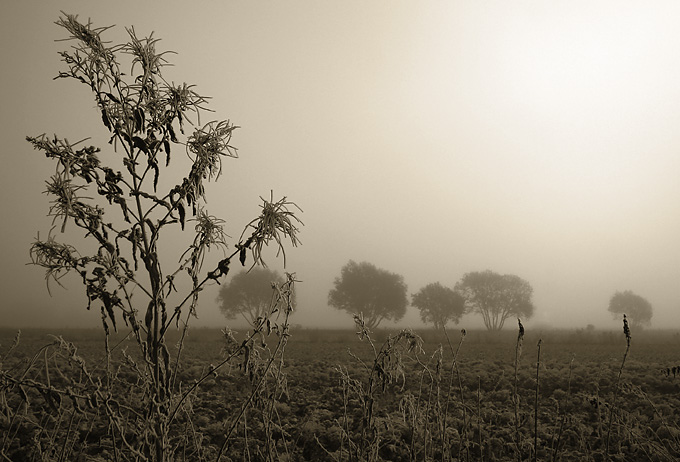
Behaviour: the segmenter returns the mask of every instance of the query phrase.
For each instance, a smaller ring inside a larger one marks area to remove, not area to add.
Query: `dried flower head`
[[[130,41],[123,47],[123,51],[133,56],[132,67],[131,73],[133,74],[135,65],[140,64],[146,77],[148,73],[157,74],[162,66],[166,65],[167,61],[162,56],[168,52],[160,53],[156,53],[155,45],[160,39],[153,39],[153,32],[147,37],[139,40],[133,27],[125,29],[130,37]]]
[[[300,242],[296,235],[299,231],[297,224],[303,224],[288,207],[292,206],[302,211],[295,203],[287,201],[286,196],[276,202],[273,201],[273,191],[269,201],[261,197],[263,202],[260,217],[252,221],[244,231],[241,236],[241,241],[243,240],[243,236],[248,228],[254,229],[247,246],[252,245],[251,249],[254,261],[254,265],[258,263],[266,267],[262,255],[262,249],[269,244],[273,239],[278,245],[277,257],[282,253],[285,267],[286,263],[286,256],[283,244],[284,239],[288,238],[295,248]]]
[[[46,241],[41,241],[38,237],[32,245],[30,251],[32,264],[40,266],[46,269],[46,280],[49,288],[49,280],[52,279],[60,285],[60,279],[72,269],[74,269],[79,265],[80,259],[77,251],[74,247],[67,244],[56,242],[50,234]]]
[[[114,26],[94,28],[90,19],[85,25],[77,20],[78,16],[67,14],[62,11],[63,16],[59,18],[56,24],[67,30],[72,35],[66,40],[78,40],[92,52],[92,57],[100,59],[105,58],[111,59],[113,56],[112,51],[105,46],[101,38],[101,33]]]
[[[228,121],[221,121],[217,122],[213,121],[208,123],[203,127],[195,131],[189,138],[187,142],[187,149],[194,163],[192,170],[196,169],[196,174],[200,175],[201,178],[210,180],[218,178],[221,172],[221,156],[233,157],[234,158],[238,157],[236,148],[229,144],[231,139],[232,134],[238,127],[232,124]]]
[[[522,341],[523,340],[525,331],[520,319],[518,317],[518,341]]]

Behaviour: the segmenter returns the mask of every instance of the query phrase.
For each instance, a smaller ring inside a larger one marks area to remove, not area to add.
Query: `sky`
[[[298,308],[291,322],[309,327],[353,327],[352,316],[329,307],[326,297],[341,269],[349,260],[366,261],[403,276],[410,294],[435,281],[451,288],[467,272],[488,270],[520,276],[533,286],[536,314],[524,326],[620,328],[606,308],[615,291],[632,290],[654,306],[653,328],[680,328],[680,110],[680,4],[674,1],[442,1],[285,1],[106,2],[25,0],[4,2],[0,23],[2,168],[0,172],[0,246],[0,327],[95,327],[101,325],[98,310],[89,311],[78,277],[65,277],[64,289],[52,284],[48,294],[42,269],[28,264],[31,242],[52,228],[44,182],[54,171],[54,165],[25,141],[25,135],[55,134],[73,141],[89,137],[105,150],[107,137],[89,90],[73,81],[52,79],[64,66],[57,53],[69,46],[61,29],[54,24],[62,10],[101,26],[116,25],[104,36],[117,43],[126,39],[125,27],[133,26],[140,37],[154,32],[160,50],[172,50],[166,79],[194,84],[200,94],[212,97],[205,119],[229,119],[241,128],[232,137],[240,158],[224,160],[222,177],[207,189],[209,213],[225,219],[225,230],[235,241],[246,224],[259,213],[260,197],[286,197],[302,208],[301,247],[287,249],[287,270],[298,277]],[[218,312],[215,285],[203,291],[195,326],[222,327],[232,324]],[[411,306],[403,320],[384,327],[422,327],[417,310]],[[468,314],[459,327],[481,327],[481,319]],[[64,240],[77,246],[83,236],[66,233]],[[268,266],[283,272],[282,261],[270,256]],[[170,246],[186,245],[189,234]]]

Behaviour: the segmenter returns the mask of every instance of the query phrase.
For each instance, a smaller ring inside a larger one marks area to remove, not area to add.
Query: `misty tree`
[[[285,278],[276,271],[261,267],[255,267],[247,271],[242,271],[236,274],[224,285],[220,289],[217,299],[220,310],[227,319],[234,319],[241,315],[252,327],[256,327],[268,313],[272,303],[272,297],[276,295],[272,293],[272,286],[280,285],[285,282]],[[295,306],[294,293],[291,305]]]
[[[412,305],[419,309],[421,320],[425,323],[432,323],[435,329],[443,329],[450,320],[457,324],[465,312],[465,300],[461,295],[450,288],[442,286],[439,282],[430,284],[420,289],[417,293],[412,295]]]
[[[456,285],[455,290],[462,295],[469,310],[482,316],[486,328],[490,331],[498,331],[502,329],[505,321],[509,316],[527,318],[532,316],[534,312],[534,306],[532,302],[533,289],[528,282],[515,275],[502,275],[489,270],[481,272],[467,272]]]
[[[630,321],[633,328],[640,329],[650,325],[653,312],[652,304],[643,297],[634,293],[630,289],[622,292],[618,291],[612,296],[609,303],[608,310],[616,319],[624,313]]]
[[[93,378],[77,390],[38,389],[55,403],[94,406],[96,415],[106,419],[116,459],[174,460],[174,450],[195,451],[198,443],[176,427],[185,427],[190,416],[187,398],[205,378],[250,347],[247,341],[235,346],[228,357],[190,387],[182,386],[176,375],[183,345],[167,347],[166,334],[170,328],[180,328],[183,340],[192,317],[197,316],[199,295],[205,286],[225,278],[235,257],[244,266],[250,254],[253,264],[262,263],[262,248],[273,241],[281,248],[285,240],[297,246],[298,221],[287,200],[262,199],[260,215],[245,226],[243,233],[228,253],[222,220],[210,214],[206,207],[205,182],[219,179],[225,159],[238,157],[230,139],[237,127],[227,119],[200,124],[200,113],[207,111],[207,98],[198,94],[192,85],[169,83],[162,76],[168,53],[155,51],[159,41],[152,35],[139,39],[134,29],[127,29],[128,41],[117,45],[103,39],[102,35],[108,28],[80,22],[76,16],[64,14],[56,23],[68,33],[72,48],[59,54],[66,68],[57,77],[83,83],[93,94],[96,110],[91,115],[100,121],[110,140],[106,150],[86,144],[86,140],[73,143],[62,137],[42,135],[27,138],[31,145],[55,162],[55,172],[46,182],[53,228],[44,239],[37,239],[31,246],[32,262],[46,269],[46,279],[59,283],[64,275],[73,271],[81,279],[88,307],[99,310],[108,348],[108,334],[126,324],[139,348],[139,360],[131,360],[138,377],[127,385],[114,385],[121,379],[108,363],[103,380]],[[84,238],[93,245],[84,244],[80,250],[57,239],[55,231],[64,233],[69,225],[76,228],[68,234],[80,243]],[[294,280],[291,276],[278,288],[273,310],[282,308]],[[223,253],[207,271],[203,267],[211,249]],[[183,231],[188,234],[183,248],[178,248],[177,240],[163,237]],[[244,371],[249,369],[253,355],[245,356]],[[277,335],[285,342],[287,323]],[[25,389],[39,385],[18,383]]]
[[[341,275],[335,279],[333,289],[329,292],[328,301],[329,305],[352,314],[362,315],[366,326],[372,329],[377,327],[384,319],[399,321],[405,314],[408,303],[407,294],[407,288],[402,276],[377,267],[371,263],[365,262],[357,263],[350,260],[341,270]]]

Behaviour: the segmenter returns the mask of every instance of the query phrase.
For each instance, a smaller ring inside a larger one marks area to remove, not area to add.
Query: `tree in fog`
[[[653,309],[650,303],[644,298],[636,294],[629,290],[622,292],[618,291],[611,297],[608,309],[617,319],[620,315],[625,314],[630,321],[633,328],[641,329],[642,327],[650,325],[653,313]]]
[[[229,282],[221,287],[217,300],[221,312],[228,319],[234,319],[241,316],[253,327],[257,325],[257,321],[268,313],[274,302],[272,288],[274,284],[279,285],[285,282],[285,278],[275,271],[261,267],[255,267],[248,271],[242,271],[233,276]]]
[[[329,292],[328,301],[329,305],[352,314],[363,314],[366,327],[375,328],[385,319],[399,321],[405,314],[408,303],[407,294],[407,288],[402,276],[379,268],[368,262],[357,263],[350,260],[341,270],[341,274],[334,282],[334,288]]]
[[[438,282],[429,284],[421,289],[418,293],[412,295],[412,305],[419,309],[421,320],[426,323],[432,323],[435,329],[443,329],[450,320],[457,324],[465,311],[465,300],[460,294],[449,288],[443,286]]]
[[[466,273],[456,285],[455,290],[465,298],[466,307],[471,311],[481,315],[488,331],[498,331],[502,329],[505,321],[510,316],[528,318],[534,314],[534,307],[532,300],[533,289],[528,282],[515,275],[502,275],[489,270],[481,272],[474,272]]]

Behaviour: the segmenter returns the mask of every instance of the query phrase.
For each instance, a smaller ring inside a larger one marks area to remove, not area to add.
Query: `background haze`
[[[98,26],[118,25],[104,36],[116,42],[126,39],[124,26],[134,26],[139,37],[155,31],[159,49],[175,51],[165,78],[196,84],[198,93],[214,97],[203,120],[228,118],[241,127],[233,138],[241,159],[226,159],[222,178],[208,190],[208,211],[227,220],[226,232],[236,240],[246,223],[259,212],[259,196],[286,196],[303,208],[302,247],[288,250],[288,270],[298,274],[299,308],[292,322],[311,327],[352,327],[351,317],[327,307],[327,293],[347,260],[367,261],[403,276],[411,294],[433,281],[452,287],[468,271],[490,270],[518,275],[533,285],[536,316],[524,325],[619,327],[606,310],[614,291],[631,289],[654,305],[653,327],[676,328],[680,319],[680,201],[680,29],[680,5],[676,2],[608,1],[432,1],[324,2],[295,0],[283,2],[163,2],[5,1],[0,36],[3,166],[0,172],[1,245],[0,280],[2,326],[99,326],[99,311],[87,312],[84,294],[77,277],[64,278],[65,290],[54,285],[49,297],[40,267],[27,266],[31,241],[51,228],[43,182],[53,171],[53,164],[23,140],[26,135],[57,134],[72,141],[91,136],[105,150],[107,137],[88,89],[69,80],[51,80],[63,67],[57,52],[68,46],[63,30],[53,24],[62,9]],[[223,327],[226,323],[215,304],[216,286],[203,292],[197,325]],[[412,307],[400,325],[420,326],[416,310]],[[461,326],[481,326],[479,319],[465,317]],[[282,271],[281,263],[270,257],[270,267]]]

